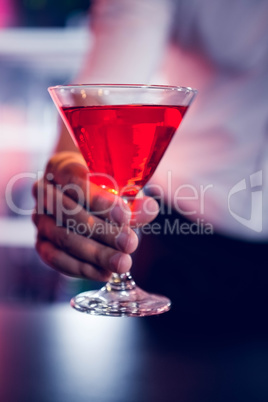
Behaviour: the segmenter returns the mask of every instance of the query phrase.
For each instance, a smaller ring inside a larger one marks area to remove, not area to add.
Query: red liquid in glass
[[[121,195],[128,196],[135,196],[151,177],[163,155],[181,121],[187,109],[185,106],[134,105],[120,105],[110,106],[67,107],[61,108],[64,118],[76,141],[92,175],[91,181]]]

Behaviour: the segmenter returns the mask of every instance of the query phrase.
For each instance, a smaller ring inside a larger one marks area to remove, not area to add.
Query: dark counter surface
[[[217,333],[213,334],[209,331],[187,332],[187,328],[182,328],[179,321],[173,322],[172,312],[159,317],[141,318],[117,318],[89,316],[72,310],[67,303],[50,305],[0,305],[0,402],[82,402],[86,401],[95,402],[185,402],[268,401],[268,339],[265,334],[253,331]]]

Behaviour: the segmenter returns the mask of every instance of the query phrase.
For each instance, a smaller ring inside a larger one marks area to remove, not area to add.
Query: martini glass
[[[71,136],[83,155],[91,174],[90,180],[105,189],[124,198],[125,202],[131,203],[152,176],[180,123],[195,95],[196,91],[190,88],[182,87],[135,85],[104,85],[73,85],[50,87],[49,92]],[[130,273],[122,274],[112,274],[111,280],[98,291],[88,291],[75,296],[71,301],[71,306],[80,311],[95,315],[118,316],[144,316],[164,313],[170,309],[171,303],[167,297],[145,292],[136,285]]]

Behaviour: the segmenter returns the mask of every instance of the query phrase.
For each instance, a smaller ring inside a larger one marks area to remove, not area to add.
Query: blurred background
[[[132,321],[103,319],[84,320],[84,315],[72,313],[69,307],[59,305],[79,292],[91,288],[98,288],[99,284],[63,276],[45,265],[35,250],[35,230],[31,220],[31,210],[35,207],[31,189],[34,182],[40,176],[57,140],[58,113],[47,91],[48,86],[70,83],[76,75],[86,52],[90,49],[93,39],[90,35],[91,0],[0,0],[0,302],[5,304],[0,311],[0,402],[27,401],[125,401],[128,394],[129,401],[188,401],[225,402],[268,401],[268,337],[260,333],[255,336],[251,320],[246,325],[246,332],[242,327],[232,333],[233,318],[239,328],[238,304],[222,333],[226,321],[221,322],[222,312],[218,313],[219,331],[213,304],[206,292],[212,282],[218,284],[213,290],[216,302],[225,300],[224,286],[231,290],[225,297],[230,302],[226,309],[227,313],[233,309],[233,296],[237,287],[244,296],[252,280],[251,271],[245,271],[239,260],[233,275],[232,269],[236,261],[229,265],[226,275],[208,267],[206,276],[202,280],[197,268],[187,265],[189,250],[185,247],[185,260],[180,260],[188,269],[188,276],[182,274],[178,293],[176,280],[173,288],[182,302],[174,311],[183,311],[179,320],[168,314],[156,318]],[[207,66],[199,61],[191,64],[186,57],[182,77],[199,77],[196,71],[202,69],[200,76],[204,79]],[[257,284],[262,281],[265,294],[266,274],[256,257],[254,272]],[[240,309],[246,316],[254,316],[257,303]],[[37,304],[41,309],[29,311],[20,306]],[[260,310],[261,320],[266,325],[265,303]],[[43,304],[56,303],[51,312]],[[164,255],[157,263],[162,273]],[[14,302],[19,307],[12,312],[9,305]],[[235,14],[230,6],[230,14],[236,24]],[[214,318],[207,325],[202,317],[210,318]],[[203,295],[202,304],[198,299],[199,295]],[[204,306],[213,306],[206,312]],[[255,294],[249,292],[252,301]],[[238,276],[243,269],[244,277]],[[220,101],[224,92],[219,93]]]
[[[82,281],[65,277],[55,272],[41,262],[34,248],[35,238],[35,229],[31,222],[31,210],[35,205],[30,191],[33,183],[42,172],[46,161],[56,141],[58,116],[54,105],[47,91],[48,86],[70,82],[76,74],[86,50],[90,48],[91,39],[89,30],[91,2],[87,0],[0,0],[0,173],[0,301],[49,302],[69,300],[70,296],[76,293],[77,289],[87,285]]]

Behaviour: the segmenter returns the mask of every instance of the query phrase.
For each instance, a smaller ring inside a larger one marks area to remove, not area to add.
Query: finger
[[[41,216],[46,212],[46,214],[54,217],[56,222],[57,226],[64,226],[71,230],[75,231],[79,234],[89,237],[107,245],[129,254],[135,251],[138,245],[138,238],[135,232],[127,225],[119,226],[103,220],[96,216],[90,214],[79,204],[64,194],[57,188],[51,185],[43,187],[42,205],[37,204],[36,213]],[[41,187],[42,183],[39,184]]]
[[[36,248],[41,258],[46,264],[60,272],[66,275],[74,277],[80,277],[94,280],[99,281],[108,281],[111,276],[111,272],[95,267],[91,264],[81,261],[69,255],[63,251],[55,247],[52,243],[47,240],[41,239],[39,238],[36,243]]]
[[[131,267],[132,261],[130,255],[118,251],[110,247],[108,247],[92,239],[81,236],[76,233],[69,230],[64,227],[57,227],[53,218],[44,215],[38,218],[38,232],[40,236],[48,240],[58,248],[62,250],[66,253],[83,261],[94,265],[106,270],[121,274],[127,272]]]
[[[93,190],[90,198],[92,205],[87,205],[87,197],[83,195],[85,190],[75,183],[73,184],[63,186],[56,184],[57,189],[83,207],[96,216],[98,216],[103,219],[106,219],[119,225],[126,225],[130,223],[131,211],[128,205],[119,197],[115,197],[106,191],[101,189],[94,184],[88,184]],[[50,188],[54,186],[54,184],[48,180],[44,179],[34,183],[32,190],[33,195],[37,202],[37,206],[39,211],[44,207],[46,188]]]
[[[101,188],[90,181],[90,174],[88,168],[81,161],[81,157],[79,158],[76,153],[63,153],[57,154],[48,163],[45,175],[45,180],[55,183],[61,191],[78,202],[90,211],[100,216],[104,219],[108,219],[120,224],[128,224],[130,219],[131,213],[129,208],[121,198]]]
[[[145,196],[145,197],[135,199],[132,205],[132,214],[130,222],[130,226],[134,226],[133,227],[147,224],[148,223],[155,219],[159,212],[159,206],[155,199],[154,198]]]

